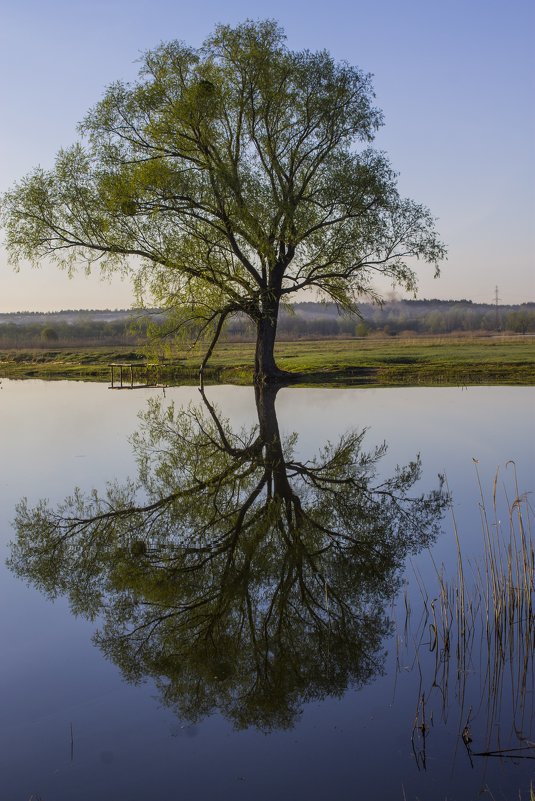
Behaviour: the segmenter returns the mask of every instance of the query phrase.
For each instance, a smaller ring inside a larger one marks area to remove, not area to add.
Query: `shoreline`
[[[535,338],[523,339],[504,337],[453,340],[440,337],[414,339],[354,340],[303,340],[277,343],[276,357],[280,367],[295,374],[292,385],[374,386],[499,384],[535,385]],[[170,385],[197,384],[202,351],[168,348],[164,354],[141,348],[74,348],[0,350],[0,378],[61,380],[110,381],[111,364],[117,362],[136,365],[147,361],[156,362],[157,382]],[[250,343],[226,342],[218,346],[205,370],[204,383],[252,384],[254,345]]]

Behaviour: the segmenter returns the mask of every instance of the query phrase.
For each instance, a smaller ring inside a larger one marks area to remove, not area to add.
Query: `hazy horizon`
[[[0,315],[17,315],[26,314],[37,315],[41,314],[46,315],[60,314],[66,312],[78,313],[91,312],[102,312],[117,313],[133,311],[152,311],[158,308],[153,306],[133,306],[118,307],[102,306],[88,307],[67,307],[52,309],[19,309],[11,311],[4,311],[0,308]],[[395,297],[383,300],[385,305],[395,302],[412,301],[449,303],[458,303],[467,302],[476,305],[486,305],[494,307],[495,301],[477,301],[470,298],[423,298]],[[498,303],[499,307],[517,306],[535,304],[535,299],[522,301],[518,303]],[[317,303],[321,301],[308,300],[299,300],[293,299],[290,304]],[[378,305],[369,300],[362,300],[359,305]],[[327,305],[336,305],[331,301],[327,301]]]

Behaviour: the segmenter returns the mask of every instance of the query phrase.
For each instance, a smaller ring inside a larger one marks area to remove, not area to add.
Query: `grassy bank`
[[[424,337],[412,339],[365,339],[282,342],[278,344],[276,354],[280,368],[302,374],[300,383],[321,384],[333,383],[350,384],[364,383],[380,385],[451,384],[535,384],[535,337],[501,337],[462,339]],[[130,349],[88,349],[12,350],[0,352],[0,377],[13,378],[69,379],[107,381],[110,377],[110,362],[133,362],[154,359],[143,352]],[[253,345],[249,343],[221,343],[214,353],[207,370],[207,381],[247,384],[252,381]],[[160,362],[159,379],[167,383],[196,383],[202,351],[177,350]]]

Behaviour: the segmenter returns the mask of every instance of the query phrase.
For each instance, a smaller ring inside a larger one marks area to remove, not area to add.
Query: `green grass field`
[[[377,385],[457,384],[535,384],[535,337],[496,337],[462,339],[423,337],[411,339],[369,339],[301,341],[279,343],[276,350],[278,364],[283,369],[300,374],[299,383],[312,384],[347,384],[370,383]],[[93,380],[109,380],[111,362],[132,362],[155,358],[140,349],[87,349],[13,350],[0,352],[0,377]],[[221,343],[215,351],[206,371],[206,381],[246,384],[252,381],[254,347],[249,343]],[[176,350],[161,358],[160,379],[167,383],[196,383],[202,350]]]

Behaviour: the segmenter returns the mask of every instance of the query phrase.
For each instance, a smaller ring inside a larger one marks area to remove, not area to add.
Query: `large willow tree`
[[[374,295],[373,278],[378,272],[411,291],[415,289],[414,258],[437,264],[445,254],[428,209],[398,195],[395,176],[385,155],[368,147],[383,118],[374,105],[370,76],[345,63],[338,63],[326,52],[290,51],[281,28],[274,21],[248,22],[236,27],[219,26],[198,50],[175,41],[144,54],[137,83],[114,83],[80,126],[82,142],[59,152],[53,170],[36,169],[3,197],[3,213],[11,259],[37,262],[47,256],[68,267],[81,263],[133,269],[138,294],[173,312],[177,321],[193,320],[209,335],[204,365],[229,315],[246,314],[258,330],[254,373],[259,382],[281,378],[273,356],[279,307],[297,291],[312,288],[352,312],[360,295]]]

